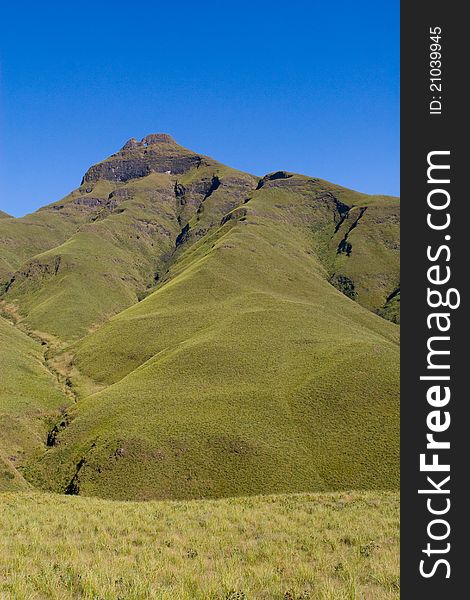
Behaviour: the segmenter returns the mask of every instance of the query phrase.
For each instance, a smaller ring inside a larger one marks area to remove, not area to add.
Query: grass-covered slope
[[[20,218],[0,218],[0,290],[4,293],[15,284],[15,280],[25,278],[36,263],[33,260],[33,267],[29,266],[29,260],[41,253],[61,244],[74,234],[80,226],[94,220],[103,208],[100,203],[105,204],[112,187],[108,182],[100,182],[94,194],[90,195],[92,188],[88,186],[82,186],[61,200],[46,206],[33,213]]]
[[[96,219],[83,225],[63,243],[34,257],[14,277],[14,281],[4,296],[6,301],[17,304],[26,324],[33,329],[49,333],[64,340],[85,335],[90,327],[137,301],[137,292],[143,290],[156,274],[162,254],[170,252],[179,229],[171,220],[174,216],[174,198],[170,181],[161,181],[155,174],[145,187],[142,180],[133,190],[133,200],[124,200],[118,204],[120,208],[100,219]],[[152,203],[151,194],[158,196],[159,202],[155,207]]]
[[[0,318],[0,490],[24,489],[28,486],[18,469],[25,461],[42,452],[47,433],[51,427],[52,419],[56,419],[58,410],[65,407],[68,403],[57,382],[45,365],[43,351],[41,344],[20,331],[4,318]]]
[[[199,226],[195,236],[202,235],[229,210],[241,202],[256,185],[255,178],[190,152],[171,141],[141,145],[123,150],[88,171],[80,188],[61,201],[11,224],[12,237],[23,245],[22,234],[23,230],[34,236],[36,246],[22,256],[28,259],[4,278],[4,300],[18,307],[18,312],[27,327],[67,340],[82,338],[88,331],[144,296],[165,272],[175,252],[178,237],[191,218],[196,215]],[[57,237],[47,243],[35,234],[35,230],[45,217],[55,233],[64,237],[63,229],[53,226],[57,220],[70,226],[64,241]],[[168,166],[180,171],[174,174],[163,172]],[[108,164],[117,165],[110,171],[100,172]],[[10,266],[19,262],[10,260]]]
[[[348,600],[354,599],[397,600],[399,596],[399,504],[396,493],[354,493],[278,496],[182,502],[117,503],[90,498],[69,498],[43,494],[5,494],[0,497],[2,516],[0,523],[0,596],[5,600],[40,598],[70,600],[78,598],[107,600],[153,598],[160,600]]]
[[[396,294],[400,282],[399,259],[399,215],[400,208],[398,199],[389,197],[376,197],[374,201],[364,200],[350,209],[339,225],[330,245],[330,255],[334,257],[331,267],[332,272],[330,281],[344,293],[367,308],[388,318],[388,313],[383,310],[390,297]],[[390,315],[392,322],[398,322],[397,316]]]
[[[56,444],[27,470],[29,480],[53,490],[115,498],[179,498],[351,488],[392,488],[398,485],[398,328],[337,291],[328,281],[329,274],[319,256],[318,241],[334,235],[341,218],[335,199],[318,189],[318,182],[299,175],[281,179],[267,179],[247,201],[223,218],[221,225],[181,252],[156,290],[141,302],[120,313],[76,346],[74,363],[82,373],[108,388],[81,401],[69,411],[70,424],[58,434]],[[368,207],[382,200],[368,198]]]
[[[0,219],[0,277],[4,290],[14,272],[21,267],[23,261],[35,255],[60,243],[73,233],[75,228],[73,223],[66,221],[53,211],[44,210],[19,219]]]

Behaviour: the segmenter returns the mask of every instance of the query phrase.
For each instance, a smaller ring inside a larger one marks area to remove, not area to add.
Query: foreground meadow
[[[5,600],[47,599],[134,600],[304,600],[310,599],[389,600],[399,598],[399,494],[391,492],[363,492],[283,495],[215,500],[131,502],[110,501],[93,498],[70,497],[32,492],[0,494],[0,599]]]

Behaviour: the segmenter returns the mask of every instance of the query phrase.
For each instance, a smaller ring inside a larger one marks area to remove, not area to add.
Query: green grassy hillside
[[[54,490],[121,498],[207,497],[253,493],[398,486],[398,332],[396,327],[351,301],[328,283],[327,272],[315,252],[315,227],[334,233],[335,221],[331,199],[312,201],[309,179],[297,175],[272,186],[266,184],[225,223],[180,254],[157,290],[138,304],[124,311],[77,345],[74,361],[80,372],[108,388],[83,400],[69,411],[70,425],[59,433],[56,444],[26,471],[30,480]]]
[[[398,254],[399,201],[394,198],[364,195],[316,178],[277,171],[259,180],[180,147],[168,136],[158,135],[128,142],[123,149],[87,172],[79,189],[63,200],[23,219],[5,220],[11,227],[18,222],[18,236],[9,232],[8,252],[23,245],[23,232],[49,215],[55,242],[38,239],[39,251],[21,249],[8,263],[18,265],[4,277],[3,300],[5,310],[18,316],[18,327],[40,335],[45,344],[46,368],[65,382],[66,392],[78,401],[56,416],[56,426],[43,439],[42,448],[23,463],[21,473],[31,484],[54,491],[119,499],[193,498],[322,490],[396,488],[398,484]]]
[[[100,202],[106,202],[112,186],[105,182],[100,182],[92,198],[88,195],[92,188],[83,186],[59,201],[44,207],[33,213],[17,219],[0,219],[0,279],[4,293],[14,286],[17,279],[21,279],[31,275],[39,261],[33,261],[31,266],[28,261],[38,254],[51,249],[61,244],[74,234],[80,226],[93,220],[101,209]]]
[[[72,600],[77,598],[110,600],[154,598],[160,600],[352,600],[395,600],[399,598],[399,506],[397,494],[376,492],[313,495],[269,496],[212,501],[123,503],[86,498],[69,498],[43,494],[1,494],[2,516],[0,524],[0,596],[5,600],[40,599]]]
[[[14,327],[10,322],[0,316],[0,371],[1,375],[0,390],[0,491],[29,488],[18,469],[24,462],[42,452],[47,434],[57,416],[57,411],[69,404],[57,381],[44,364],[43,348],[39,342],[35,341]]]
[[[93,172],[104,164],[94,166],[86,175],[81,187],[63,200],[11,224],[11,235],[24,251],[23,230],[34,237],[35,247],[23,252],[21,258],[28,258],[16,269],[19,260],[8,258],[13,242],[3,252],[4,261],[13,267],[4,284],[4,299],[17,307],[25,325],[32,329],[66,340],[80,339],[91,329],[142,298],[165,272],[175,253],[175,242],[183,228],[193,216],[197,214],[198,229],[190,235],[201,236],[227,212],[243,201],[256,184],[256,179],[249,175],[232,170],[210,159],[196,155],[172,142],[138,148],[122,151],[110,159],[126,165],[130,174],[137,174],[132,169],[139,169],[142,160],[149,160],[142,152],[157,152],[158,162],[151,164],[165,168],[191,158],[190,171],[174,175],[158,172],[151,172],[124,182],[105,179],[93,180]],[[50,231],[46,240],[34,232],[46,218]],[[59,222],[73,228],[65,233]]]
[[[400,207],[397,198],[377,197],[373,202],[366,200],[359,203],[350,210],[338,228],[330,243],[330,255],[335,256],[331,268],[331,282],[352,299],[369,309],[389,319],[389,313],[384,309],[390,297],[394,295],[399,287],[400,278],[399,265],[399,253],[400,241],[399,237]],[[396,312],[389,320],[399,323],[399,316]]]

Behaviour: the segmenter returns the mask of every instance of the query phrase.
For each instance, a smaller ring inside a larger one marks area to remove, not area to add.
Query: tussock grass
[[[354,492],[331,494],[308,494],[178,502],[117,502],[88,498],[73,498],[35,493],[1,494],[2,512],[0,519],[0,597],[6,600],[67,599],[119,600],[390,600],[399,598],[398,499],[397,493],[377,492]]]

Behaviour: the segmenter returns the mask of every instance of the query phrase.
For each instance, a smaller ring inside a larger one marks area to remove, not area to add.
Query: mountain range
[[[279,170],[261,177],[242,172],[178,145],[168,134],[151,134],[139,141],[131,138],[118,152],[87,170],[79,187],[64,198],[19,219],[0,212],[0,428],[0,490],[41,489],[68,494],[120,499],[177,499],[328,490],[398,488],[399,469],[399,198],[363,194],[320,179]]]

